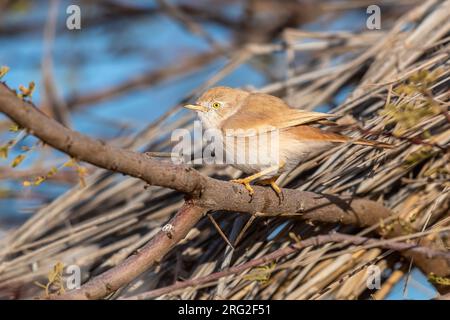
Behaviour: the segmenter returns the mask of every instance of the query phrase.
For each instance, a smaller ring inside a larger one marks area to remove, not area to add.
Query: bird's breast
[[[277,166],[281,166],[280,170],[274,175],[289,171],[296,167],[300,163],[305,161],[320,152],[326,150],[333,145],[328,142],[301,140],[281,131],[276,138],[264,138],[260,139],[252,137],[233,137],[223,136],[223,142],[226,160],[225,163],[230,164],[247,174],[251,174],[259,172],[269,167]]]

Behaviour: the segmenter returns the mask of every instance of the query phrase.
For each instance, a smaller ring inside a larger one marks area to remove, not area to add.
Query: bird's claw
[[[284,198],[282,191],[278,185],[277,185],[274,181],[270,183],[271,188],[274,190],[278,197],[280,202],[281,204],[281,202]]]
[[[275,178],[266,179],[258,181],[257,184],[262,185],[270,185],[273,190],[277,195],[280,200],[280,202],[283,198],[283,194],[281,189],[276,183],[276,181],[278,177],[273,177]]]
[[[244,178],[245,179],[234,179],[229,181],[232,182],[242,184],[252,197],[253,193],[254,195],[254,190],[250,185],[250,181]]]
[[[278,196],[282,195],[282,192],[279,186],[274,182],[274,181],[270,183],[271,188],[276,192]]]

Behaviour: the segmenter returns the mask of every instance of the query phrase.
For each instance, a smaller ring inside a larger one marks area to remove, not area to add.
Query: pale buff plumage
[[[289,171],[299,164],[314,155],[331,147],[335,144],[350,141],[357,144],[381,147],[390,147],[390,145],[375,141],[361,140],[353,141],[347,137],[336,133],[326,132],[310,125],[320,123],[330,123],[327,119],[335,116],[331,114],[294,109],[287,105],[283,100],[271,95],[259,93],[251,93],[243,90],[226,87],[215,87],[205,92],[197,101],[195,105],[186,105],[187,108],[196,110],[205,128],[220,129],[225,136],[244,136],[245,144],[244,150],[251,153],[257,153],[260,147],[254,145],[249,140],[255,132],[259,134],[276,130],[278,134],[278,149],[277,158],[270,160],[272,164],[264,163],[252,163],[248,162],[232,164],[237,168],[252,176],[234,181],[244,184],[249,191],[254,193],[249,184],[252,180],[265,179],[276,191],[281,192],[274,180],[282,173]],[[225,152],[238,152],[243,150],[236,147],[236,140],[224,138]]]

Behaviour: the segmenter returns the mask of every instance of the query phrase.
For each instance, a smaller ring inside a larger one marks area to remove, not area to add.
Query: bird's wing
[[[273,96],[259,93],[255,93],[250,95],[243,103],[237,112],[224,121],[221,126],[226,135],[251,135],[250,130],[258,131],[257,133],[265,132],[297,126],[307,124],[318,123],[329,118],[336,116],[332,114],[314,112],[290,108],[283,100]]]
[[[336,133],[324,131],[318,128],[310,126],[300,125],[302,126],[298,126],[285,129],[285,132],[294,138],[300,141],[330,142],[339,143],[344,143],[348,142],[353,144],[370,146],[380,148],[384,148],[389,149],[394,148],[394,145],[374,140],[358,139],[353,138],[349,137]]]

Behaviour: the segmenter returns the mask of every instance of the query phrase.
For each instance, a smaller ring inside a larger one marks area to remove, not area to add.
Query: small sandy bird
[[[356,140],[336,133],[326,132],[311,125],[318,124],[330,124],[329,118],[336,116],[332,114],[314,112],[291,108],[281,99],[271,95],[259,93],[254,93],[228,87],[215,87],[207,91],[199,97],[195,104],[185,105],[186,108],[197,111],[203,126],[207,129],[219,129],[227,136],[236,132],[245,132],[251,129],[258,132],[267,132],[277,130],[278,134],[278,151],[274,166],[267,163],[236,163],[232,165],[250,176],[230,181],[243,184],[250,194],[255,193],[250,183],[254,181],[264,185],[270,185],[279,196],[282,192],[276,182],[281,173],[288,172],[313,155],[331,148],[337,143],[351,142],[355,144],[386,148],[392,147],[392,145],[376,141]],[[224,139],[224,152],[236,152],[236,140]],[[251,153],[260,150],[254,144],[247,141],[244,149]]]

